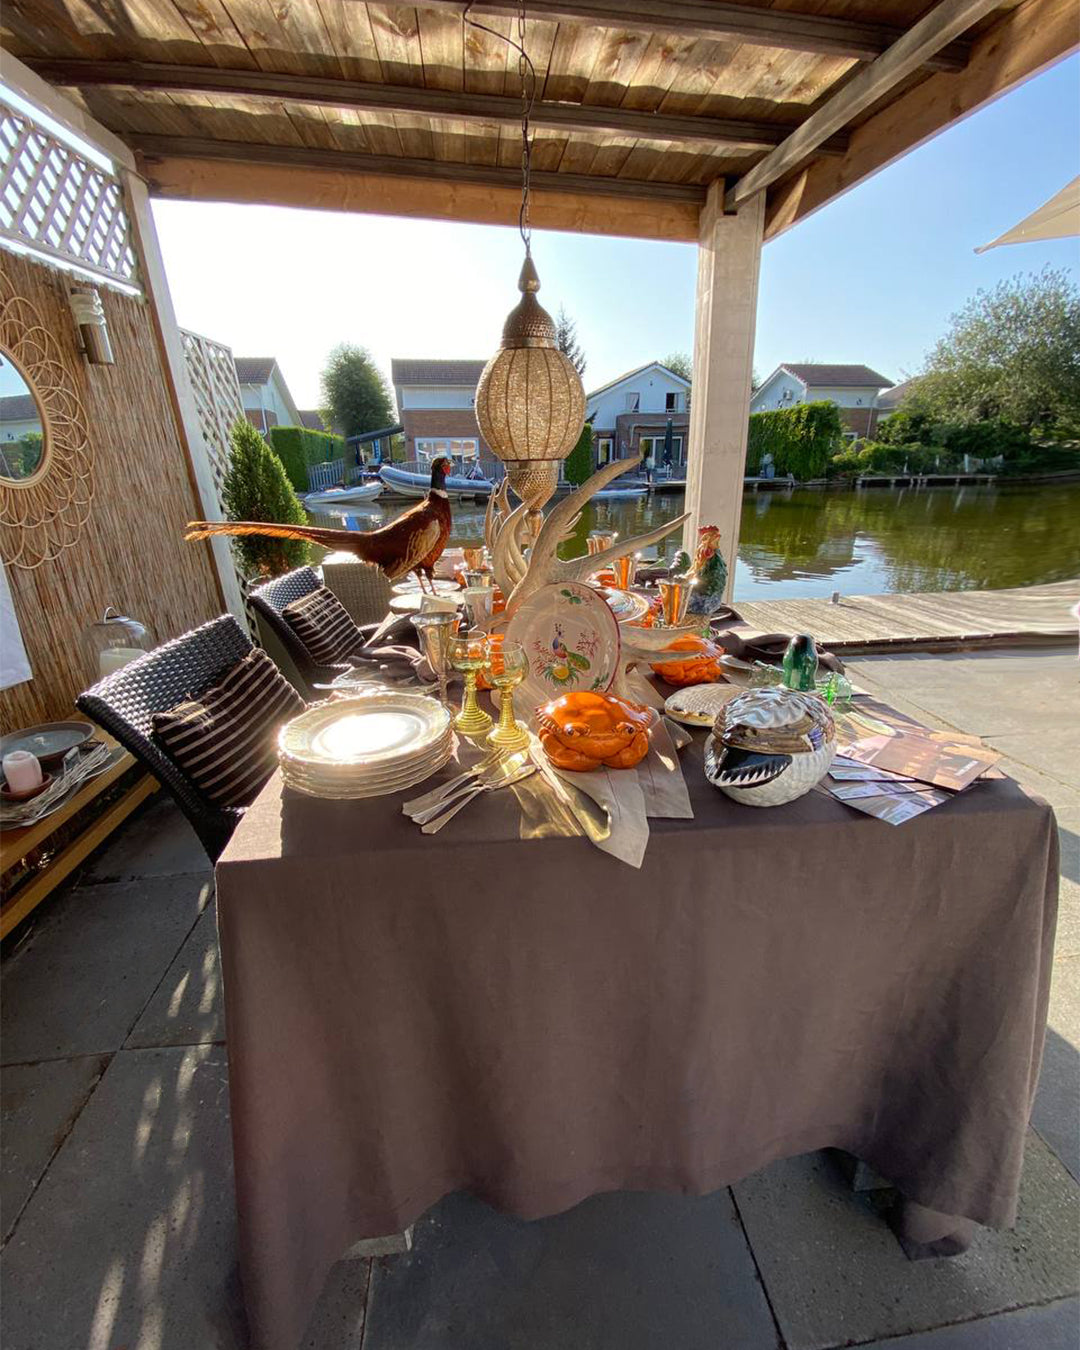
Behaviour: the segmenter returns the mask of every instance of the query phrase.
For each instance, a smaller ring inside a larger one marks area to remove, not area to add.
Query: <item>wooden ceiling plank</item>
[[[937,5],[871,64],[861,69],[835,94],[805,120],[782,144],[768,154],[729,189],[725,196],[725,210],[734,211],[742,201],[767,188],[811,155],[825,138],[840,131],[855,117],[885,96],[902,80],[925,64],[928,58],[998,6],[999,0],[940,0]]]
[[[320,8],[343,77],[347,80],[378,81],[383,79],[383,73],[366,6],[351,0],[320,0]]]
[[[385,78],[399,85],[424,86],[424,75],[417,12],[414,7],[401,5],[368,4],[367,9],[374,39]]]
[[[311,167],[362,173],[427,177],[444,181],[488,184],[493,186],[516,187],[520,182],[519,169],[397,157],[342,153],[295,146],[245,142],[227,142],[202,137],[137,135],[130,136],[131,147],[148,158],[214,159],[237,163],[255,163],[285,167]],[[696,186],[613,178],[591,177],[537,171],[533,175],[533,185],[538,192],[549,190],[573,193],[590,191],[606,196],[628,196],[651,201],[704,202],[704,190]]]
[[[265,71],[233,71],[212,67],[180,67],[158,63],[57,59],[41,59],[28,62],[35,71],[54,84],[86,88],[103,85],[141,89],[171,89],[324,105],[515,123],[520,120],[520,100],[515,97],[352,81]],[[534,126],[570,130],[597,130],[640,139],[714,141],[720,144],[771,147],[781,144],[792,128],[778,123],[648,113],[633,108],[546,102],[535,103],[532,116]],[[826,153],[844,153],[847,137],[838,134],[824,143]]]
[[[852,130],[849,152],[838,158],[817,158],[769,193],[765,238],[774,237],[926,141],[946,127],[1073,52],[1080,46],[1076,0],[1024,0],[976,38],[968,68],[959,76],[934,75],[904,93]]]
[[[873,61],[899,38],[903,31],[890,25],[742,4],[720,3],[715,0],[526,0],[526,12],[529,19],[547,19],[565,23],[676,35],[686,35],[709,40],[743,41],[795,51],[807,51]],[[927,59],[932,69],[960,70],[965,65],[970,48],[965,42],[950,43]],[[476,16],[513,16],[517,11],[512,0],[474,0],[470,13]],[[460,9],[460,0],[424,0],[429,6],[444,5]]]
[[[172,0],[173,4],[201,43],[206,57],[216,65],[227,68],[242,69],[257,69],[257,64],[221,0]]]

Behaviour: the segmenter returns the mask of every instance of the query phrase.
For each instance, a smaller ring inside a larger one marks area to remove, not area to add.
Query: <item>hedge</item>
[[[268,433],[267,438],[271,447],[282,461],[287,475],[294,489],[304,494],[309,490],[308,473],[309,466],[342,457],[345,453],[345,444],[343,438],[331,434],[297,426],[274,426]]]
[[[839,411],[834,403],[821,401],[785,409],[755,413],[750,415],[746,470],[748,476],[758,475],[764,453],[771,453],[776,474],[782,476],[791,475],[802,481],[823,477],[832,458],[842,447],[843,437]]]

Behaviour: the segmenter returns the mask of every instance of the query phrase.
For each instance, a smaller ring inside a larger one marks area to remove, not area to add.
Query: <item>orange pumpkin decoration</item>
[[[650,709],[609,694],[582,691],[562,695],[537,710],[537,720],[541,744],[550,762],[558,768],[573,771],[588,771],[603,766],[614,768],[632,768],[646,756],[649,746],[648,731],[654,718]]]
[[[724,673],[718,659],[723,653],[722,649],[707,639],[691,634],[679,638],[668,647],[666,651],[684,651],[688,653],[687,661],[652,665],[652,671],[661,679],[675,688],[723,681]]]

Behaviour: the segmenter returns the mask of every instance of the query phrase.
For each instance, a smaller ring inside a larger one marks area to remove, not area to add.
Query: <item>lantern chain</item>
[[[521,161],[522,177],[522,198],[519,213],[519,231],[525,247],[527,256],[531,255],[530,190],[532,140],[530,118],[536,95],[536,70],[525,48],[525,4],[521,3],[517,16],[517,40],[485,25],[468,16],[474,0],[469,0],[462,13],[463,26],[467,25],[495,37],[504,42],[518,53],[518,68],[521,90],[521,123],[522,145]]]

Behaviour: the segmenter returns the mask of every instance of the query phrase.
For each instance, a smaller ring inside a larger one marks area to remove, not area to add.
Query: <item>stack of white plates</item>
[[[385,691],[332,701],[308,709],[282,728],[278,742],[279,760],[286,785],[312,796],[345,799],[379,796],[407,789],[431,775],[450,758],[454,746],[450,713],[436,700],[418,693]]]

